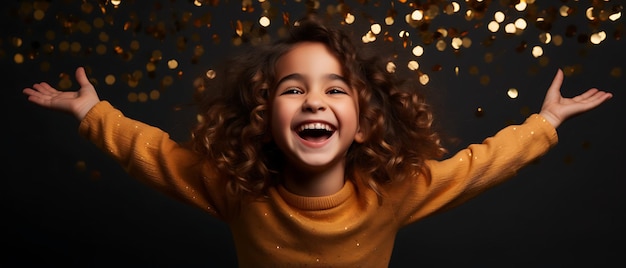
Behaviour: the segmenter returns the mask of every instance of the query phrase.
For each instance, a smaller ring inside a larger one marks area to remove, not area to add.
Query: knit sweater
[[[172,197],[195,206],[226,222],[232,231],[240,267],[291,267],[298,266],[321,267],[388,267],[396,234],[400,228],[433,214],[456,206],[514,175],[519,169],[547,152],[557,141],[556,129],[539,114],[530,115],[523,124],[508,126],[481,143],[471,145],[445,160],[431,160],[427,162],[431,172],[430,178],[421,175],[396,182],[380,185],[381,197],[357,180],[347,180],[341,190],[329,196],[317,197],[297,196],[280,185],[269,189],[265,197],[239,199],[227,192],[225,179],[218,177],[208,161],[172,140],[165,131],[126,117],[106,101],[102,101],[90,110],[79,126],[80,133],[118,161],[131,176]]]

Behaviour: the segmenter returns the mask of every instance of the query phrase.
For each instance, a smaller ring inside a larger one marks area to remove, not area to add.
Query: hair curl
[[[236,194],[248,193],[261,194],[269,187],[276,185],[283,160],[283,155],[271,139],[269,120],[269,102],[276,85],[275,63],[296,44],[303,42],[319,42],[325,44],[343,65],[343,73],[352,88],[357,89],[360,112],[360,126],[365,135],[364,143],[353,143],[347,154],[347,178],[366,178],[365,183],[378,193],[378,184],[399,180],[421,172],[428,173],[425,160],[442,156],[445,152],[441,144],[438,133],[433,129],[433,112],[417,89],[416,83],[401,80],[385,70],[382,58],[375,56],[366,56],[358,50],[345,33],[327,26],[312,15],[295,23],[291,30],[290,35],[269,45],[257,45],[253,50],[226,61],[222,72],[214,79],[203,78],[196,86],[204,89],[205,95],[201,102],[199,122],[192,132],[192,146],[194,150],[210,159],[220,176],[227,176],[229,190]]]

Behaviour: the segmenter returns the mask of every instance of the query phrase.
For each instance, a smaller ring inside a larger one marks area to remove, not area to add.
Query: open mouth
[[[329,124],[323,123],[307,123],[303,124],[296,128],[296,132],[300,138],[304,139],[304,140],[316,142],[323,141],[330,138],[335,132],[335,128]]]

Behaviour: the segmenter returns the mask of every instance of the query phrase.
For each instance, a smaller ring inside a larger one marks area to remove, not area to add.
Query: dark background
[[[76,67],[85,66],[102,99],[107,99],[129,116],[166,130],[177,140],[184,141],[195,117],[191,108],[194,78],[215,66],[219,60],[261,40],[273,40],[279,33],[284,16],[296,20],[311,8],[338,23],[342,13],[328,12],[340,2],[269,1],[263,5],[253,0],[245,12],[240,1],[212,1],[199,8],[190,1],[123,1],[117,8],[109,1],[8,1],[2,7],[0,45],[3,91],[4,148],[1,186],[2,222],[0,266],[5,267],[104,267],[119,266],[160,267],[237,266],[234,248],[227,226],[196,209],[171,200],[130,178],[118,165],[77,134],[78,121],[68,115],[48,111],[28,102],[20,90],[40,81],[47,81],[61,89],[76,90],[73,74]],[[424,88],[437,110],[437,121],[456,142],[447,143],[451,152],[480,141],[509,124],[522,122],[528,114],[539,111],[543,97],[558,67],[567,70],[562,95],[572,97],[593,86],[614,93],[614,98],[598,108],[564,123],[559,129],[559,144],[536,162],[521,171],[518,176],[451,211],[425,219],[399,232],[390,267],[568,267],[572,266],[619,267],[626,265],[626,185],[624,73],[626,62],[623,39],[624,18],[587,20],[584,12],[591,7],[611,13],[623,9],[623,1],[539,1],[518,12],[509,1],[459,2],[461,11],[450,15],[442,13],[447,1],[346,1],[344,7],[356,17],[355,24],[340,26],[360,39],[372,23],[380,23],[389,34],[386,42],[382,32],[371,46],[377,46],[396,63],[399,72],[427,74],[430,79]],[[440,7],[430,22],[414,28],[406,23],[403,16],[416,8],[425,9]],[[449,45],[441,52],[427,38],[441,26],[451,34],[440,38]],[[529,26],[517,34],[505,34],[502,27],[518,18],[526,18]],[[487,25],[497,10],[508,16],[497,33],[488,32]],[[563,38],[562,44],[540,44],[538,36],[544,31]],[[452,36],[468,37],[473,44],[455,51],[450,45]],[[596,45],[589,43],[589,36],[600,31],[606,32],[606,40]],[[393,5],[397,13],[394,26],[386,26],[383,21]],[[265,11],[273,23],[264,30],[256,21]],[[409,59],[420,62],[419,72],[409,72],[405,66]],[[426,51],[420,58],[409,54],[415,45],[422,45]],[[540,58],[533,57],[530,50],[538,44],[545,52]],[[410,32],[406,48],[397,33],[402,29]],[[516,87],[520,97],[508,98],[507,89]],[[549,23],[537,24],[535,17],[545,13]],[[563,5],[571,8],[567,17],[558,14]],[[237,36],[237,20],[243,23],[243,35]],[[475,18],[465,19],[467,9],[474,9]],[[166,62],[177,59],[178,66],[170,70]],[[117,78],[113,85],[105,82],[107,74]],[[145,70],[149,61],[155,64],[155,72]],[[132,96],[156,96],[137,102]],[[159,51],[163,57],[153,61],[154,51]],[[493,55],[493,61],[485,61],[486,55]],[[98,46],[106,48],[106,52],[98,52]],[[98,18],[106,23],[99,27]]]

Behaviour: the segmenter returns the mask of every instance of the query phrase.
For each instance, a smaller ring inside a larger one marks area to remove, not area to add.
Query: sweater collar
[[[345,202],[351,195],[355,194],[354,184],[350,180],[346,180],[343,187],[337,192],[331,195],[318,197],[310,197],[297,195],[288,191],[283,185],[279,185],[277,188],[279,194],[285,201],[289,205],[302,210],[324,210],[333,208],[338,206]]]

